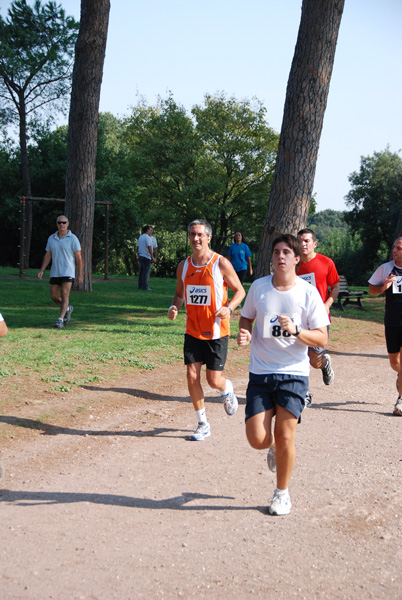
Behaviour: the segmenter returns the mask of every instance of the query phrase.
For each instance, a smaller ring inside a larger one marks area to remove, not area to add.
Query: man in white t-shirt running
[[[246,410],[246,435],[251,447],[258,449],[268,449],[268,467],[277,473],[277,487],[268,511],[273,515],[285,515],[290,512],[291,506],[288,488],[295,460],[295,447],[294,442],[297,424],[303,410],[308,386],[309,365],[308,346],[326,347],[327,339],[328,314],[317,290],[296,275],[296,270],[301,254],[301,246],[299,240],[291,234],[282,234],[272,242],[272,259],[274,274],[256,280],[250,287],[241,315],[237,340],[239,346],[251,345]],[[272,422],[275,415],[274,433],[272,435]]]

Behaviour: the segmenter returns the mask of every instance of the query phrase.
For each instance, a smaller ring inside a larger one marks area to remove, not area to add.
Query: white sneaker
[[[267,461],[268,467],[271,472],[276,472],[276,448],[275,446],[271,446],[268,451],[267,457]]]
[[[402,416],[402,397],[398,397],[393,412],[394,415],[398,416]]]
[[[238,401],[234,393],[233,386],[229,380],[227,380],[227,383],[231,389],[227,394],[222,394],[221,397],[223,399],[224,403],[224,408],[227,414],[230,416],[234,415],[238,408]]]
[[[194,433],[190,435],[188,439],[192,441],[202,441],[207,438],[211,436],[211,432],[209,423],[205,423],[201,422],[202,423],[198,423],[197,429]]]
[[[305,408],[310,407],[312,403],[312,394],[308,391],[305,398]]]
[[[277,516],[281,516],[289,514],[292,505],[288,494],[280,494],[275,490],[271,504],[269,508],[269,514]]]
[[[57,328],[61,328],[60,329],[64,327],[64,323],[63,318],[58,318],[55,324],[56,329]]]
[[[66,323],[70,321],[71,319],[71,315],[73,311],[73,306],[71,305],[69,305],[66,312],[64,319],[64,323]]]

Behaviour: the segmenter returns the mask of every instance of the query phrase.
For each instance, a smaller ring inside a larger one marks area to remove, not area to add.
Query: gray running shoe
[[[238,401],[234,393],[233,387],[230,382],[231,381],[227,380],[230,385],[231,389],[231,391],[224,395],[222,393],[221,398],[223,399],[224,403],[224,408],[227,414],[230,416],[234,415],[238,408]]]
[[[333,383],[334,379],[334,372],[331,366],[331,360],[329,355],[327,354],[323,354],[323,359],[327,361],[325,366],[322,370],[323,381],[325,385],[329,385]]]
[[[309,392],[307,392],[305,399],[305,407],[310,407],[312,403],[312,394]]]
[[[269,508],[269,514],[277,516],[281,516],[289,514],[292,506],[289,495],[287,494],[279,494],[275,491],[271,504]]]
[[[192,441],[202,441],[207,438],[211,436],[211,432],[209,423],[205,423],[201,422],[202,423],[198,423],[197,429],[194,433],[190,435],[188,439]]]
[[[402,397],[398,397],[393,412],[394,415],[398,416],[402,416]]]
[[[276,472],[276,448],[275,446],[271,446],[268,451],[267,457],[267,461],[268,467],[271,472]]]
[[[64,323],[63,318],[58,318],[55,324],[55,327],[60,329],[64,327]]]
[[[66,312],[64,319],[64,323],[66,323],[70,321],[71,319],[71,315],[74,309],[72,305],[69,305]]]

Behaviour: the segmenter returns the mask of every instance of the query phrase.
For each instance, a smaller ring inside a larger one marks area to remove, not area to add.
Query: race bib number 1
[[[186,305],[190,305],[211,306],[211,286],[207,285],[202,286],[186,285]]]
[[[392,292],[395,294],[401,294],[402,292],[402,277],[397,277],[397,278],[392,284]]]
[[[290,338],[291,334],[286,331],[282,330],[279,322],[278,315],[267,314],[264,318],[264,323],[263,338]],[[291,318],[293,322],[297,325],[301,324],[299,315],[292,315]]]

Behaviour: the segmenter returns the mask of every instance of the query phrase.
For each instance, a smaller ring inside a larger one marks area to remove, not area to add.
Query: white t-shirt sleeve
[[[393,267],[393,262],[391,262],[380,265],[373,274],[368,281],[370,285],[381,285],[384,283],[385,279],[391,272]]]
[[[254,320],[256,317],[256,309],[255,294],[256,286],[254,281],[250,287],[245,300],[243,307],[241,311],[241,316],[250,320]]]
[[[1,313],[0,314],[0,322],[3,321],[4,321],[4,319]]]

